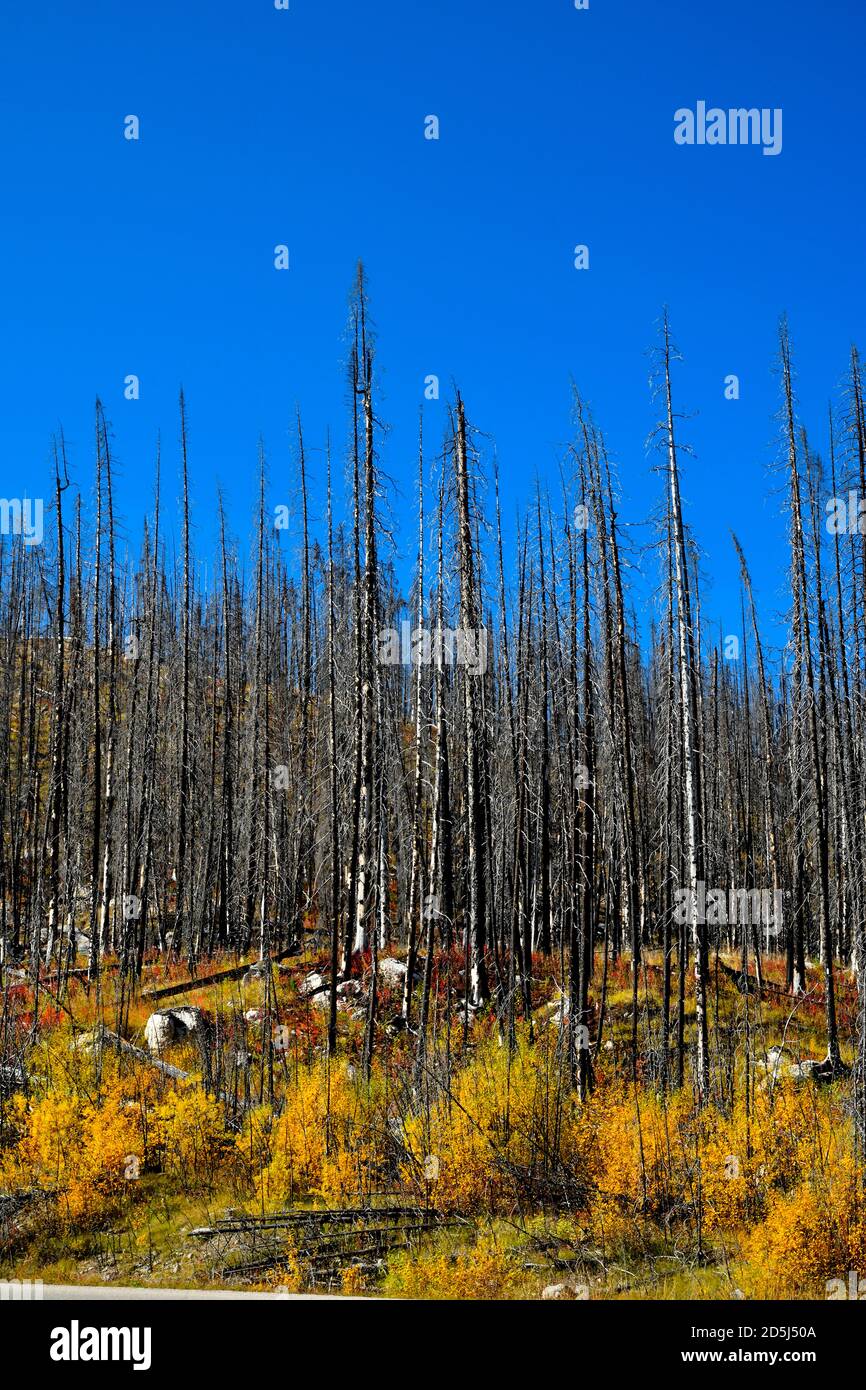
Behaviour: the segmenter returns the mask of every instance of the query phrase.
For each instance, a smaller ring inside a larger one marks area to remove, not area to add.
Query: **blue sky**
[[[414,491],[417,410],[429,372],[442,378],[443,401],[425,406],[429,445],[439,447],[449,383],[459,384],[474,423],[495,441],[507,518],[531,495],[536,474],[558,489],[557,459],[570,431],[570,377],[590,400],[621,472],[623,521],[641,523],[660,494],[643,446],[656,417],[647,387],[648,351],[665,301],[685,360],[676,385],[693,447],[683,488],[712,583],[704,609],[729,632],[739,625],[737,571],[727,529],[739,532],[766,615],[784,607],[784,526],[767,472],[776,448],[777,381],[772,371],[778,315],[790,314],[803,418],[823,449],[827,400],[837,396],[851,340],[864,340],[862,63],[866,18],[855,0],[733,0],[712,7],[689,0],[592,0],[586,12],[566,0],[440,0],[293,0],[287,13],[268,0],[60,4],[5,6],[0,25],[0,299],[6,350],[0,382],[0,494],[45,494],[50,434],[63,423],[76,481],[91,486],[93,397],[99,392],[115,430],[118,506],[136,539],[150,496],[156,430],[163,429],[165,498],[177,496],[177,389],[188,395],[197,550],[212,556],[216,484],[223,486],[234,531],[245,538],[254,505],[257,439],[265,438],[273,502],[293,501],[291,419],[299,402],[315,471],[329,425],[339,458],[348,432],[343,373],[346,300],[358,256],[366,261],[379,346],[382,417],[392,425],[382,462],[408,502]],[[777,158],[752,147],[677,147],[674,110],[697,104],[783,108],[784,144]],[[273,269],[275,244],[290,246],[291,270]],[[590,246],[590,270],[574,270],[573,247]],[[740,376],[740,400],[724,400],[726,374]],[[124,400],[124,378],[140,376],[140,400]],[[126,115],[140,117],[140,140],[123,139]],[[424,140],[426,115],[440,117],[440,140]],[[409,524],[400,536],[407,555],[415,539]]]

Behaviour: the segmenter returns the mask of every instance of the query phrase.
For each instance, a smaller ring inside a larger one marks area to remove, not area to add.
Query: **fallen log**
[[[90,1049],[96,1048],[113,1047],[125,1054],[158,1070],[163,1074],[173,1079],[182,1080],[188,1079],[190,1074],[180,1069],[151,1056],[149,1052],[135,1046],[102,1025],[96,1029],[83,1035],[75,1040],[74,1047],[79,1048],[86,1047]]]
[[[221,982],[240,978],[259,962],[255,960],[229,967],[184,981],[142,989],[140,997],[144,1000],[153,1000],[170,997],[210,986]],[[296,947],[291,946],[271,957],[272,963],[276,963],[297,952]]]
[[[152,1056],[149,1052],[130,1043],[103,1025],[89,1033],[82,1034],[73,1044],[74,1048],[85,1045],[91,1048],[115,1047],[122,1053],[159,1071],[168,1078],[175,1080],[189,1080],[192,1074]],[[216,1092],[217,1097],[225,1104],[230,1104],[232,1099],[223,1092]],[[241,1109],[246,1109],[245,1105],[241,1103]]]

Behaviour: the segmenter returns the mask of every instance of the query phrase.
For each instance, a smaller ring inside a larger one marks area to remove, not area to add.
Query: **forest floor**
[[[188,1289],[176,1289],[158,1286],[153,1287],[105,1285],[99,1286],[81,1284],[63,1285],[43,1284],[39,1291],[40,1299],[47,1301],[88,1301],[101,1302],[171,1300],[186,1301],[239,1300],[303,1300],[337,1298],[341,1295],[299,1293],[280,1289],[266,1292],[251,1292],[247,1290],[232,1290],[225,1287],[216,1290]]]
[[[5,980],[3,1030],[7,1083],[0,1105],[0,1279],[40,1279],[47,1285],[371,1294],[409,1298],[744,1299],[831,1297],[852,1269],[866,1274],[866,1205],[852,1138],[850,1077],[820,1085],[799,1064],[824,1058],[822,973],[810,964],[805,995],[786,995],[782,960],[765,959],[763,993],[737,988],[738,959],[725,953],[710,961],[711,1103],[699,1107],[691,1083],[695,1003],[686,977],[684,1086],[677,1088],[676,1028],[671,1022],[666,1085],[662,1065],[662,966],[659,952],[647,952],[639,974],[638,1055],[632,1062],[633,994],[629,960],[596,961],[594,996],[605,996],[602,1027],[594,1006],[593,1092],[581,1103],[571,1082],[561,997],[567,964],[557,957],[533,959],[532,1025],[520,1019],[510,1048],[493,1007],[467,1017],[458,952],[436,958],[428,1042],[421,1059],[414,1025],[400,1026],[401,962],[381,963],[375,1050],[368,1077],[361,1057],[370,960],[356,957],[353,986],[341,995],[339,1055],[326,1056],[326,948],[312,936],[303,954],[274,967],[270,981],[257,971],[152,1001],[142,991],[186,979],[184,964],[150,963],[132,1000],[120,997],[117,973],[107,961],[98,991],[82,977],[71,981],[63,1001],[25,978]],[[200,1009],[198,1034],[167,1044],[158,1058],[186,1075],[170,1076],[147,1060],[144,1027],[153,1010]],[[837,979],[840,1035],[854,1036],[856,989],[842,970]],[[119,1050],[97,1025],[129,1041],[139,1052]],[[227,959],[202,966],[202,974],[235,964]]]

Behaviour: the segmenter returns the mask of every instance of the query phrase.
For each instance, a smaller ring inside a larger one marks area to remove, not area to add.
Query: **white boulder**
[[[201,1009],[191,1006],[183,1006],[158,1011],[151,1015],[145,1026],[145,1041],[150,1052],[159,1054],[173,1042],[184,1041],[201,1036],[206,1031],[206,1021]]]
[[[403,984],[407,971],[406,964],[391,957],[383,957],[378,964],[378,969],[380,977],[385,985],[391,987],[396,987]]]
[[[326,982],[323,976],[315,971],[311,971],[304,979],[299,986],[298,991],[301,998],[310,998],[319,994],[326,989]]]

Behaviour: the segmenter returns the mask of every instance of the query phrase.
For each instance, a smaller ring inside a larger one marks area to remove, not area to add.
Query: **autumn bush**
[[[168,1092],[154,1116],[155,1141],[159,1149],[162,1169],[166,1174],[181,1180],[187,1189],[212,1188],[220,1177],[233,1171],[236,1154],[235,1135],[227,1128],[224,1105],[216,1098],[208,1095],[197,1086]]]
[[[392,1262],[387,1292],[398,1298],[423,1300],[493,1300],[506,1298],[515,1292],[519,1281],[519,1271],[506,1249],[491,1236],[480,1238],[468,1248],[446,1251],[436,1249],[403,1256]]]
[[[17,1143],[6,1148],[0,1156],[0,1185],[14,1189],[35,1186],[57,1193],[58,1207],[75,1221],[92,1217],[134,1195],[134,1184],[140,1177],[145,1155],[140,1112],[116,1085],[102,1092],[92,1101],[84,1097],[51,1093],[32,1104],[17,1096],[12,1121],[18,1135]]]
[[[698,1134],[693,1100],[690,1094],[681,1092],[666,1097],[633,1089],[624,1083],[617,1083],[600,1090],[591,1102],[597,1136],[598,1156],[598,1192],[603,1198],[625,1201],[636,1212],[662,1217],[695,1201]]]
[[[285,1089],[279,1114],[274,1120],[266,1137],[262,1130],[259,1155],[263,1163],[253,1176],[258,1200],[268,1206],[312,1196],[322,1196],[330,1201],[339,1200],[344,1192],[358,1191],[362,1173],[371,1174],[386,1151],[379,1136],[386,1127],[375,1122],[380,1102],[380,1081],[357,1086],[345,1064],[333,1065],[323,1058],[309,1067],[300,1067]],[[247,1125],[242,1141],[246,1145],[250,1133]]]
[[[708,1231],[729,1229],[762,1221],[777,1198],[824,1174],[844,1171],[850,1148],[850,1133],[840,1097],[830,1090],[826,1091],[785,1083],[757,1093],[748,1109],[741,1097],[730,1116],[707,1110],[703,1118],[701,1148],[703,1217]]]
[[[580,1107],[565,1082],[561,1052],[545,1040],[532,1048],[524,1037],[512,1054],[493,1037],[478,1046],[467,1063],[453,1074],[449,1086],[438,1090],[427,1107],[405,1119],[405,1133],[409,1159],[403,1175],[416,1183],[427,1159],[435,1160],[433,1199],[440,1208],[493,1211],[513,1203],[516,1191],[549,1178],[576,1190],[593,1184],[598,1164],[594,1107]]]
[[[75,1238],[96,1244],[120,1209],[139,1240],[145,1228],[173,1233],[179,1204],[191,1200],[209,1215],[233,1203],[262,1212],[293,1204],[357,1205],[366,1193],[398,1192],[403,1200],[481,1221],[484,1235],[426,1236],[420,1250],[391,1258],[387,1289],[405,1298],[488,1298],[516,1296],[526,1283],[500,1232],[513,1229],[544,1260],[554,1236],[569,1266],[604,1289],[612,1268],[665,1270],[666,1257],[683,1273],[736,1266],[736,1281],[751,1296],[823,1296],[827,1281],[866,1268],[864,1176],[853,1161],[849,1086],[784,1083],[746,1087],[741,1072],[731,1075],[727,1101],[699,1106],[690,1087],[664,1093],[647,1079],[636,1086],[602,1054],[591,1093],[582,1103],[572,1085],[561,1031],[553,1024],[537,1027],[533,1037],[519,1024],[514,1049],[499,1037],[492,1014],[476,1026],[469,1048],[454,1039],[427,1054],[422,1075],[405,1032],[378,1050],[369,1079],[349,1054],[333,1061],[301,1033],[298,1049],[275,1073],[273,1093],[242,1109],[229,1094],[204,1088],[200,1073],[176,1079],[107,1047],[98,1057],[80,1047],[64,1023],[49,1027],[31,1052],[34,1090],[4,1099],[0,1140],[0,1192],[39,1188],[51,1199],[40,1206],[63,1234],[44,1249],[70,1249]],[[350,1269],[342,1287],[359,1292],[364,1276]],[[281,1276],[301,1284],[306,1276],[299,1264]]]
[[[839,1162],[787,1194],[775,1194],[769,1201],[767,1218],[751,1232],[744,1244],[744,1254],[752,1266],[756,1295],[764,1297],[826,1296],[827,1280],[846,1278],[848,1270],[866,1272],[866,1194],[862,1174],[850,1159]]]

